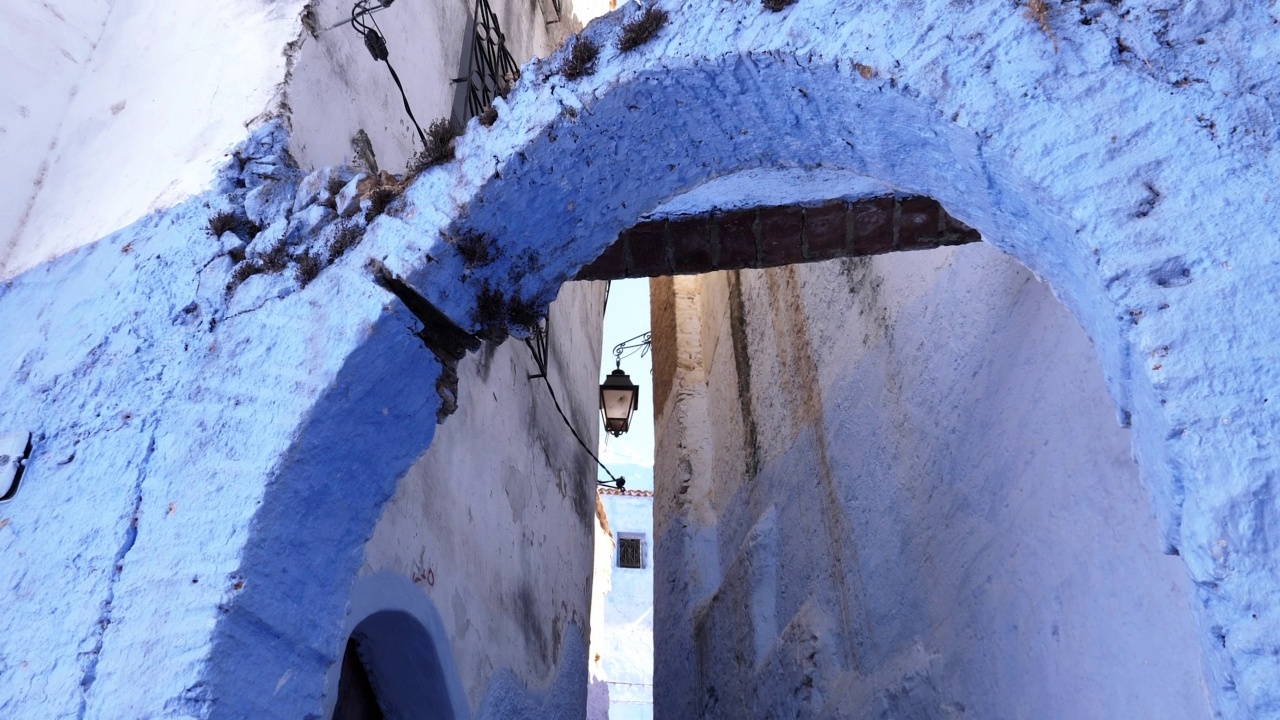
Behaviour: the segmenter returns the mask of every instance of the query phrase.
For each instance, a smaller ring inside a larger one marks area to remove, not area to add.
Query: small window
[[[642,538],[638,537],[620,537],[618,546],[619,558],[618,563],[620,567],[640,569],[644,567],[643,545]]]

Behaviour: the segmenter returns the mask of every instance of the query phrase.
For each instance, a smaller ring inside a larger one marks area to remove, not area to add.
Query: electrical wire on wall
[[[597,481],[598,485],[622,490],[625,486],[625,477],[614,476],[577,432],[559,403],[548,375],[548,352],[547,335],[549,324],[549,317],[545,326],[534,327],[531,337],[524,341],[531,352],[540,374],[528,376],[532,379],[540,378],[544,380],[550,396],[557,411],[575,439],[597,464],[609,477],[611,481]]]
[[[403,84],[389,60],[389,51],[385,39],[373,17],[373,13],[390,7],[395,0],[358,0],[353,6],[349,22],[362,37],[365,45],[374,59],[385,63],[401,95],[406,113],[416,129],[424,148],[430,147],[427,138],[412,111]]]

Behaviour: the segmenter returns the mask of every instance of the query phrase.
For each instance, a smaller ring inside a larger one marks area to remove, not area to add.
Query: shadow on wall
[[[598,678],[593,678],[589,681],[587,693],[587,720],[608,720],[609,716],[610,703],[608,682]]]
[[[339,661],[346,639],[341,624],[365,539],[398,481],[431,441],[439,401],[434,389],[440,365],[418,339],[404,330],[414,323],[407,311],[397,304],[370,328],[367,344],[350,356],[328,390],[315,403],[308,423],[299,429],[261,502],[239,570],[246,588],[228,606],[216,632],[208,683],[217,702],[213,717],[298,718],[321,706],[326,671]],[[394,608],[382,604],[353,614],[355,618]],[[415,605],[400,604],[418,613]]]

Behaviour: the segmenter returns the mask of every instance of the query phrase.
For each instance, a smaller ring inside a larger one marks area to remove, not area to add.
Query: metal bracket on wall
[[[530,337],[524,341],[532,352],[535,362],[539,370],[538,374],[528,375],[529,379],[547,378],[549,316],[530,328]]]
[[[458,326],[446,315],[379,261],[371,259],[367,265],[376,283],[397,297],[422,324],[422,329],[415,334],[436,357],[441,364],[441,374],[435,386],[442,402],[437,414],[437,423],[442,422],[457,409],[458,383],[457,365],[469,351],[473,351],[481,347],[481,340]]]
[[[17,492],[26,466],[26,462],[32,450],[31,434],[27,432],[17,432],[0,436],[0,503],[8,502],[13,499]]]

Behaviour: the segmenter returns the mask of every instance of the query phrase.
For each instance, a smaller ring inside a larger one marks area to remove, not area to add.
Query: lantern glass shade
[[[600,408],[606,431],[616,437],[628,431],[634,410],[638,408],[639,389],[620,368],[612,372],[600,386]]]

